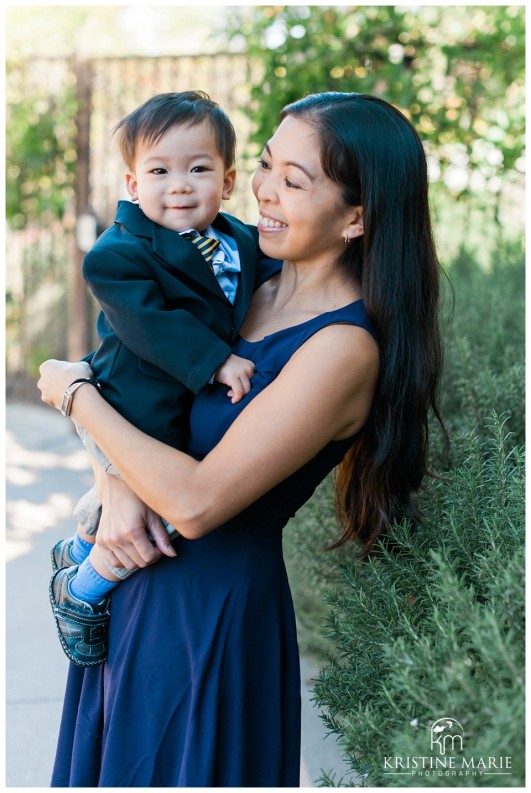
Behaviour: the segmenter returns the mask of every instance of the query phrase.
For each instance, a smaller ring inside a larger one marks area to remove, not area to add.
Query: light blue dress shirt
[[[214,272],[219,284],[229,301],[234,304],[238,283],[239,274],[241,270],[240,259],[236,243],[233,237],[221,233],[210,225],[202,235],[219,240],[220,244],[215,251],[211,262]],[[189,229],[178,233],[183,234],[193,232],[199,233],[194,229]]]

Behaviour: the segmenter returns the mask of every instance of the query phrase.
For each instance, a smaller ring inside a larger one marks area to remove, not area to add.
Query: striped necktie
[[[220,244],[219,240],[197,234],[184,234],[183,236],[191,241],[195,245],[207,262],[211,263],[214,255],[214,252]]]

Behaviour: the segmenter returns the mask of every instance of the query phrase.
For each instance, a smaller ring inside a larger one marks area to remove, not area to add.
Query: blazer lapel
[[[176,232],[164,228],[153,223],[153,251],[171,267],[175,268],[197,282],[217,296],[226,299],[222,289],[212,271],[199,251],[191,243]]]
[[[258,249],[257,236],[255,240],[249,229],[236,223],[232,223],[228,217],[219,214],[214,225],[221,231],[230,234],[236,241],[239,253],[241,269],[238,287],[234,304],[233,323],[233,335],[236,336],[248,310],[254,286]]]
[[[146,217],[138,205],[130,201],[122,200],[118,204],[115,222],[122,224],[135,236],[144,237],[151,240],[153,252],[159,257],[167,270],[172,271],[175,267],[218,297],[227,300],[213,273],[198,250],[176,232],[167,229],[153,222]]]
[[[175,268],[208,290],[219,299],[228,301],[216,278],[199,251],[187,240],[177,233],[150,221],[143,213],[137,204],[120,200],[115,221],[124,225],[135,236],[151,238],[153,250],[167,270],[171,272]],[[258,252],[258,237],[251,227],[232,221],[230,217],[220,213],[216,218],[213,225],[221,231],[232,236],[236,241],[240,257],[241,271],[234,307],[234,336],[239,329],[248,309],[254,286]]]

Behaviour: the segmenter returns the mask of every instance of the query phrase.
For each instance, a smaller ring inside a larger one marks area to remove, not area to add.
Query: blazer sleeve
[[[198,318],[184,308],[167,309],[165,297],[160,286],[154,278],[148,266],[139,259],[134,261],[110,248],[100,247],[88,252],[83,264],[83,275],[119,340],[138,357],[154,365],[181,382],[194,393],[198,393],[209,381],[216,370],[231,354],[232,349]]]

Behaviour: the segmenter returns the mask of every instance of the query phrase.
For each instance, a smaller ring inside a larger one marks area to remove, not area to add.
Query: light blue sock
[[[94,546],[90,542],[83,540],[76,531],[70,551],[72,557],[76,563],[81,564],[87,557]]]
[[[77,572],[70,582],[70,591],[73,596],[80,600],[93,604],[99,603],[119,582],[110,581],[99,575],[93,567],[88,557],[79,567]]]

